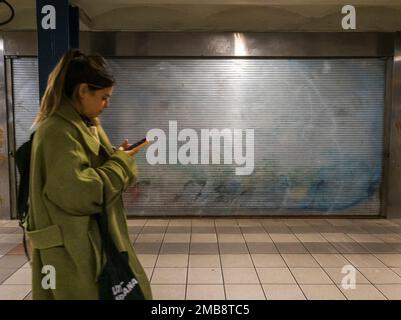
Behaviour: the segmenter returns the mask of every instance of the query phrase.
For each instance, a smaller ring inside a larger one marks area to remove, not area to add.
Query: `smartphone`
[[[135,149],[139,149],[143,147],[144,146],[150,142],[145,138],[143,138],[143,139],[133,144],[128,148],[127,147],[126,151]]]

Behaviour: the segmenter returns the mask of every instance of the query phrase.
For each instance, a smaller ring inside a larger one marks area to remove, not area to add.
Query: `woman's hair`
[[[100,55],[90,56],[86,55],[77,49],[70,49],[64,54],[48,77],[48,82],[40,104],[40,108],[32,127],[39,125],[44,120],[55,112],[65,100],[76,102],[78,88],[80,84],[87,83],[90,90],[99,90],[113,86],[115,81],[113,76],[109,70],[106,62]]]

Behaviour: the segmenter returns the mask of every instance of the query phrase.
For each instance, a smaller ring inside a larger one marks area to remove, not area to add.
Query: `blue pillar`
[[[69,47],[72,48],[79,48],[79,8],[77,7],[70,6],[69,9]]]
[[[46,87],[48,76],[62,55],[71,47],[79,48],[79,16],[78,7],[70,8],[67,0],[36,0],[36,4],[38,43],[39,86],[40,97],[42,97]]]

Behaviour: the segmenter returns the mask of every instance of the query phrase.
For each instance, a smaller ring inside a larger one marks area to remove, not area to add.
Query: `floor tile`
[[[217,243],[217,234],[213,233],[192,233],[191,238],[191,242],[194,243]]]
[[[248,254],[248,248],[246,244],[244,243],[219,243],[219,246],[220,254]]]
[[[163,240],[164,243],[172,243],[170,242],[179,243],[189,243],[190,241],[190,233],[181,233],[183,234],[177,233],[166,233]]]
[[[225,300],[225,296],[224,285],[215,285],[211,284],[205,285],[199,285],[189,284],[188,283],[187,288],[186,300]]]
[[[219,257],[221,258],[221,263],[222,267],[252,267],[254,266],[250,255],[248,254],[223,254]]]
[[[206,255],[215,254],[219,254],[219,248],[217,243],[191,243],[190,246],[190,254],[208,254]]]
[[[244,218],[240,218],[242,219],[237,219],[237,225],[241,227],[246,227],[250,226],[251,227],[255,226],[257,227],[261,227],[261,223],[258,220],[254,219]]]
[[[129,234],[128,237],[129,235],[129,239],[132,244],[134,244],[137,238],[138,234]]]
[[[30,269],[27,269],[21,268],[14,273],[1,284],[6,285],[31,285],[32,283],[32,273]]]
[[[328,242],[323,236],[317,233],[304,233],[306,234],[299,233],[295,233],[295,235],[299,240],[300,241],[304,243],[310,242],[317,243],[323,243]]]
[[[287,268],[256,268],[260,281],[263,284],[295,284],[296,282],[289,269]]]
[[[321,243],[313,242],[304,242],[303,244],[309,253],[324,254],[329,254],[338,253],[338,250],[331,244],[327,242],[319,242]]]
[[[305,247],[302,243],[289,243],[279,242],[275,244],[278,250],[281,254],[286,254],[294,253],[292,254],[301,253],[309,253]]]
[[[267,225],[263,224],[264,228],[269,234],[274,234],[278,235],[280,234],[287,235],[292,233],[291,229],[287,226],[278,224],[276,225]]]
[[[128,226],[128,232],[130,235],[133,234],[137,234],[137,235],[141,232],[142,228],[142,226]]]
[[[4,284],[0,285],[0,300],[20,300],[24,299],[24,297],[28,295],[28,294],[31,290],[31,286],[29,285],[2,285]]]
[[[401,254],[375,254],[376,258],[377,258],[382,262],[388,267],[401,267]]]
[[[355,241],[361,243],[369,243],[380,242],[378,243],[384,242],[378,238],[373,236],[374,235],[366,234],[355,234],[349,233],[348,236]]]
[[[174,226],[183,227],[190,227],[191,225],[191,219],[189,218],[181,219],[171,219],[169,222],[168,227],[176,227]]]
[[[298,218],[292,219],[294,218],[286,218],[284,219],[283,220],[284,224],[290,227],[299,226],[306,226],[309,224],[302,219]]]
[[[147,219],[133,219],[129,218],[128,220],[127,218],[127,225],[130,226],[141,226],[141,227],[145,225],[147,221]]]
[[[285,234],[273,233],[269,233],[270,238],[276,243],[276,242],[295,243],[300,242],[297,237],[293,234],[291,233]]]
[[[151,279],[152,277],[153,272],[154,268],[148,268],[150,267],[146,268],[144,267],[145,274],[147,275],[148,279]]]
[[[159,252],[161,245],[161,243],[139,243],[135,242],[134,245],[135,252],[138,254],[152,254],[157,255]]]
[[[161,246],[159,254],[189,254],[190,247],[189,243],[163,243]]]
[[[221,218],[223,219],[218,218],[216,219],[215,220],[215,226],[238,226],[237,220],[236,219],[226,218]]]
[[[17,271],[15,268],[0,268],[0,284],[1,284],[5,281],[13,274]]]
[[[23,230],[19,227],[1,227],[0,225],[0,234],[12,234]]]
[[[388,234],[371,234],[374,236],[387,243],[401,243],[401,235],[394,233],[390,233]]]
[[[33,300],[32,297],[32,292],[29,292],[27,296],[25,296],[24,300]]]
[[[156,263],[156,267],[187,267],[188,265],[188,261],[189,257],[188,254],[159,254]]]
[[[187,268],[154,268],[153,274],[151,280],[152,284],[186,284],[187,276]]]
[[[373,255],[371,254],[344,254],[344,257],[353,265],[358,268],[363,267],[385,267],[385,265],[378,259]]]
[[[368,284],[370,283],[357,269],[350,265],[349,266],[349,267],[354,269],[344,268],[344,266],[340,267],[325,267],[324,269],[325,271],[336,285],[341,285],[344,280],[345,285],[346,284],[350,284],[351,285],[352,283],[359,284]],[[350,278],[351,276],[355,278],[354,279]]]
[[[4,255],[8,253],[9,251],[18,246],[18,244],[12,243],[0,243],[0,255]]]
[[[194,218],[192,219],[191,220],[192,228],[199,226],[206,226],[215,228],[214,227],[214,219],[202,218]]]
[[[216,268],[217,267],[221,267],[220,259],[220,255],[201,255],[191,254],[189,257],[189,266],[190,268],[199,267],[212,267]]]
[[[264,229],[271,228],[285,228],[287,233],[289,229],[282,221],[279,221],[276,219],[269,218],[265,219],[261,218],[263,219],[259,219],[259,220],[264,228]]]
[[[344,289],[340,286],[338,286],[339,290],[346,296],[348,300],[386,300],[385,296],[376,288],[373,285],[369,284],[358,284],[355,289]]]
[[[247,285],[229,284],[225,284],[226,298],[228,300],[264,300],[266,299],[262,288],[261,285]]]
[[[19,225],[19,221],[17,220],[6,220],[4,224],[1,226],[6,227],[18,227]]]
[[[303,219],[308,225],[315,226],[330,226],[330,223],[324,219],[316,217],[317,218],[309,218]]]
[[[321,233],[321,234],[327,241],[332,242],[349,242],[353,243],[355,241],[353,240],[345,234],[343,233]]]
[[[135,243],[160,243],[163,241],[164,235],[165,234],[146,234],[142,233],[137,236]]]
[[[373,284],[401,284],[401,277],[390,269],[391,268],[358,268],[359,271]]]
[[[158,255],[154,254],[137,254],[137,256],[140,262],[143,267],[148,267],[153,268],[155,265]]]
[[[189,268],[188,271],[188,284],[223,284],[223,279],[222,275],[221,268]]]
[[[333,284],[333,285],[318,284],[316,285],[305,284],[301,285],[302,290],[309,301],[310,300],[346,300],[346,298],[342,292]]]
[[[282,256],[286,263],[288,267],[319,267],[319,265],[313,257],[312,255],[308,254],[282,254]]]
[[[219,234],[233,234],[240,235],[242,234],[241,229],[237,226],[216,226],[216,233]]]
[[[170,285],[152,284],[152,292],[154,300],[185,300],[186,285],[182,284],[183,285]]]
[[[331,284],[333,283],[329,276],[326,274],[322,268],[290,268],[290,269],[298,284]]]
[[[163,219],[165,218],[159,219],[155,219],[149,218],[151,219],[147,219],[145,226],[162,226],[167,227],[167,226],[169,223],[170,219]]]
[[[166,230],[165,235],[170,235],[174,234],[179,235],[183,234],[190,235],[191,233],[191,226],[173,226],[169,225]]]
[[[218,234],[218,242],[223,243],[245,243],[245,239],[243,238],[242,234]]]
[[[397,243],[361,243],[361,245],[371,253],[375,254],[386,253],[400,253],[401,251],[401,244]]]
[[[240,231],[241,229],[242,234],[253,234],[257,235],[258,234],[264,236],[262,235],[267,235],[267,233],[265,229],[264,229],[262,225],[257,225],[259,226],[240,226]]]
[[[278,251],[275,244],[272,242],[247,242],[247,246],[250,253],[253,254],[276,254],[279,252]]]
[[[342,267],[345,265],[349,264],[349,261],[344,258],[342,254],[313,254],[312,255],[322,267]]]
[[[401,276],[401,268],[397,267],[398,268],[391,268],[391,270],[400,276]]]
[[[271,243],[272,241],[272,240],[267,233],[261,234],[263,233],[257,234],[259,233],[244,233],[243,236],[246,242],[260,242],[264,243],[268,242]]]
[[[251,254],[251,257],[253,261],[254,266],[257,267],[285,267],[287,266],[285,262],[280,254]]]
[[[298,285],[291,285],[271,284],[264,284],[262,286],[266,296],[267,300],[304,300],[306,299],[303,293],[299,287]]]
[[[376,287],[387,299],[392,300],[401,300],[401,285],[399,284],[391,284],[387,285],[376,285]]]
[[[22,243],[22,239],[23,239],[21,234],[3,234],[0,238],[0,243],[13,243],[18,244]]]
[[[191,230],[192,234],[216,234],[216,228],[213,226],[192,226]]]
[[[369,252],[366,248],[355,242],[331,242],[331,243],[335,248],[338,252],[345,254],[346,253],[369,253]]]
[[[259,280],[255,268],[223,268],[223,272],[224,282],[226,284],[259,284]]]
[[[164,236],[165,232],[166,232],[167,226],[148,226],[146,225],[141,228],[141,232],[140,234],[145,236],[145,235]]]
[[[1,258],[0,259],[0,268],[11,268],[18,269],[27,262],[27,260],[25,256],[15,255],[6,255]]]

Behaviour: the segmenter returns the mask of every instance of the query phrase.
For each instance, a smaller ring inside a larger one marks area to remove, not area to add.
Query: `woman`
[[[102,268],[101,259],[101,241],[95,216],[102,211],[102,203],[106,200],[109,225],[109,230],[119,251],[127,251],[130,265],[147,300],[152,298],[149,282],[130,242],[122,198],[122,194],[134,180],[137,172],[134,160],[135,152],[124,150],[130,147],[127,140],[117,149],[113,148],[99,123],[98,117],[104,109],[108,107],[115,80],[108,70],[104,58],[83,55],[79,50],[69,50],[61,59],[50,75],[34,125],[36,131],[32,146],[29,202],[30,206],[27,223],[28,235],[33,250],[32,267],[32,275],[33,299],[98,299],[97,278]],[[55,271],[55,281],[51,281],[50,269]],[[102,196],[105,189],[105,200]]]

